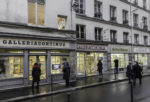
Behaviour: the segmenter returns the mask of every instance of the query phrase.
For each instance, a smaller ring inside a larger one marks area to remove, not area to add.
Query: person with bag
[[[36,81],[37,85],[37,88],[39,88],[39,84],[41,72],[40,65],[37,63],[35,63],[32,70],[32,79],[33,77],[32,84],[32,88],[34,88],[34,84]]]
[[[128,77],[129,83],[131,83],[132,75],[132,68],[131,70],[132,65],[130,61],[129,64],[127,67],[126,76]]]
[[[103,64],[102,63],[100,59],[97,65],[98,69],[97,70],[99,73],[99,78],[102,74],[103,77],[103,71],[102,73],[103,68]]]
[[[64,62],[63,71],[63,79],[65,80],[66,84],[66,86],[69,86],[70,73],[70,67],[68,62],[66,62],[65,64]]]
[[[134,85],[136,85],[136,78],[140,79],[139,80],[139,83],[141,86],[142,82],[142,68],[137,61],[136,63],[133,67],[134,79]]]

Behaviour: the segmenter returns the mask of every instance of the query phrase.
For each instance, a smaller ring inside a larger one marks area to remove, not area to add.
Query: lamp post
[[[133,0],[130,0],[130,18],[131,32],[131,63],[132,61],[131,65],[131,69],[133,69],[133,21],[132,16],[133,18],[133,12],[134,12],[139,9],[136,9],[132,10],[132,2],[131,1]],[[131,90],[131,102],[133,102],[133,79],[131,79],[131,85],[130,83],[131,88],[130,92]]]

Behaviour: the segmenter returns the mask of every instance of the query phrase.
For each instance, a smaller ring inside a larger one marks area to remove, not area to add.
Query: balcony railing
[[[123,23],[123,24],[127,24],[128,26],[128,20],[124,20]]]
[[[143,28],[143,30],[148,30],[148,26],[146,25],[144,25]]]
[[[102,13],[100,12],[96,12],[94,15],[95,18],[98,18],[102,19]]]
[[[117,17],[116,19],[116,17],[112,17],[111,16],[110,21],[116,22]]]
[[[139,44],[139,41],[137,40],[133,43],[137,45]]]
[[[124,38],[124,43],[127,44],[129,44],[129,40],[125,39]]]
[[[85,14],[85,10],[83,9],[77,9],[76,12],[77,14],[81,14],[84,15]]]
[[[134,23],[134,27],[138,28],[138,24],[136,23]]]
[[[113,43],[117,43],[117,39],[116,38],[112,38],[111,41]]]

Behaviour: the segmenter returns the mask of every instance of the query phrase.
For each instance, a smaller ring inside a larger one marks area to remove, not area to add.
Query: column
[[[47,61],[46,74],[47,82],[50,83],[51,83],[52,79],[51,81],[51,55],[50,51],[47,51]]]

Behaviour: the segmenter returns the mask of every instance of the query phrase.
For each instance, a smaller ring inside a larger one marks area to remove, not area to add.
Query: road
[[[126,81],[124,82],[123,82],[111,84],[100,86],[90,88],[79,90],[73,92],[69,92],[61,94],[54,95],[50,96],[44,97],[33,99],[22,101],[20,102],[131,102],[130,99],[130,84]],[[134,93],[134,102],[150,102],[150,77],[144,77],[143,80],[142,85],[139,85],[139,81],[137,80],[136,86],[133,87]]]

